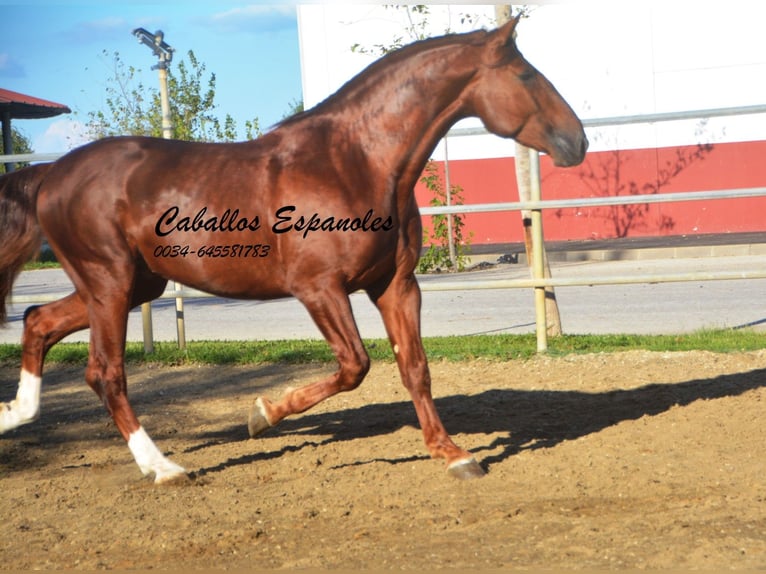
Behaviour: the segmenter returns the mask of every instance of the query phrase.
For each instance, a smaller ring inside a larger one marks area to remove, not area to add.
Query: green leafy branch
[[[470,252],[470,239],[472,235],[464,236],[464,229],[465,223],[461,215],[440,214],[431,216],[432,229],[424,228],[423,234],[424,242],[428,247],[422,255],[418,265],[418,272],[422,273],[438,271],[463,271],[471,259],[467,256]],[[429,203],[432,206],[463,205],[463,187],[456,185],[450,185],[450,200],[448,204],[446,186],[435,162],[429,161],[424,170],[421,182],[434,194]],[[449,249],[452,243],[453,250]]]

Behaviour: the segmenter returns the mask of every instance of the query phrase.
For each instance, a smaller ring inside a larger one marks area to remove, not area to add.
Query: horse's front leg
[[[250,413],[248,425],[250,436],[254,437],[288,416],[306,411],[323,400],[340,392],[353,390],[358,387],[369,370],[370,362],[357,328],[348,296],[343,288],[339,286],[324,285],[312,288],[309,294],[298,296],[308,311],[329,344],[339,364],[339,369],[332,375],[325,379],[288,392],[279,401],[273,402],[261,397],[257,399]]]
[[[432,457],[446,459],[449,474],[457,478],[465,479],[484,476],[484,471],[469,452],[460,448],[452,441],[439,417],[432,397],[430,372],[421,339],[420,328],[421,293],[414,272],[406,275],[396,276],[381,295],[370,292],[371,298],[378,308],[382,316],[404,385],[411,395],[424,436],[425,443]]]

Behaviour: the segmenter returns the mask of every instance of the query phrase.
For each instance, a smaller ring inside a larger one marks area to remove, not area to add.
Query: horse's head
[[[581,122],[570,107],[547,79],[524,59],[515,44],[515,29],[519,18],[490,33],[485,44],[482,63],[475,78],[470,95],[472,110],[483,122],[489,131],[499,136],[512,138],[522,144],[548,154],[557,166],[572,166],[583,162],[588,144]]]

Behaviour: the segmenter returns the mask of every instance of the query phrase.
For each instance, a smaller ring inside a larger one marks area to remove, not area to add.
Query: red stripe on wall
[[[544,199],[592,197],[652,193],[668,193],[758,187],[766,187],[766,141],[650,149],[590,152],[582,166],[564,169],[554,167],[546,155],[541,158],[542,195]],[[544,212],[545,239],[552,241],[604,238],[766,231],[766,198],[736,199],[593,208],[571,208]],[[465,204],[518,201],[513,158],[476,160],[450,160],[450,176],[453,184],[462,187]],[[471,244],[485,244],[523,241],[519,212],[464,214],[465,235],[471,234]],[[416,196],[421,207],[427,205],[433,194],[421,183],[416,188]],[[423,217],[424,227],[431,228],[430,217]]]

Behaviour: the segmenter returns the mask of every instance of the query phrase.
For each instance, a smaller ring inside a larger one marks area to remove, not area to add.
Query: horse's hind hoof
[[[474,458],[468,458],[459,460],[452,463],[448,466],[448,472],[450,476],[462,480],[480,478],[486,475],[484,471]]]
[[[254,438],[268,429],[272,426],[266,416],[265,406],[262,399],[258,398],[255,403],[250,412],[248,422],[248,429],[250,437]]]

